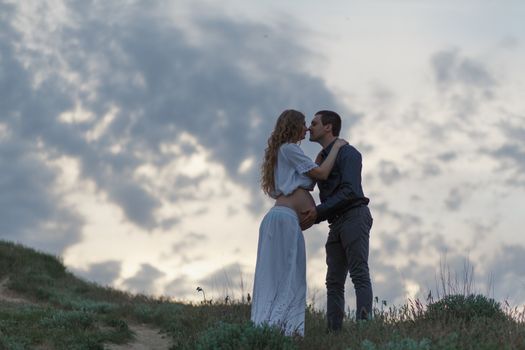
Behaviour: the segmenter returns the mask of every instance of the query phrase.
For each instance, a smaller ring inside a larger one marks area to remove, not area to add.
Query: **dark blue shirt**
[[[334,217],[339,215],[352,208],[369,204],[369,199],[364,196],[361,181],[362,157],[358,150],[350,145],[344,145],[339,151],[333,168],[327,180],[317,182],[320,193],[320,198],[321,204],[317,205],[317,223],[326,220],[331,221]],[[335,141],[321,151],[322,161],[327,157]]]

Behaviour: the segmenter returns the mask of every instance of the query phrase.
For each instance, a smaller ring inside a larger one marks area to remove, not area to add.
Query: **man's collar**
[[[322,154],[323,158],[326,158],[331,150],[334,144],[337,139],[337,138],[333,140],[327,147],[322,150]]]

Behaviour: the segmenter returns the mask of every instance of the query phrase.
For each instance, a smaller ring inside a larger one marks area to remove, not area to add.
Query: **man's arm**
[[[353,150],[349,147],[344,147],[340,149],[339,159],[337,160],[341,173],[341,182],[337,190],[322,203],[316,206],[316,217],[315,222],[318,223],[327,219],[330,215],[330,214],[338,212],[346,206],[347,206],[352,199],[356,198],[357,189],[360,185],[361,181],[361,177],[362,161],[361,156],[358,151]]]

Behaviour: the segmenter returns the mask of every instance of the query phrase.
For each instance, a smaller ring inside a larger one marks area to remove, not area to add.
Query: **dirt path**
[[[170,348],[171,343],[169,337],[163,334],[161,334],[159,329],[152,328],[146,325],[134,324],[129,324],[129,328],[134,332],[135,336],[133,343],[121,345],[111,344],[105,345],[105,349],[112,350],[166,350]],[[30,304],[35,305],[33,302],[22,297],[21,297],[6,287],[9,282],[9,277],[0,280],[0,301],[21,304]]]
[[[112,350],[166,350],[170,348],[171,343],[169,339],[166,335],[160,333],[160,330],[151,328],[151,327],[144,325],[133,324],[129,324],[130,329],[135,333],[135,338],[133,343],[121,345],[112,344],[110,345],[106,345],[105,349]]]

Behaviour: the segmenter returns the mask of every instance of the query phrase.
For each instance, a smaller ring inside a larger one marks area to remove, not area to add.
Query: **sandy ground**
[[[112,350],[162,350],[169,349],[171,343],[169,338],[165,335],[161,334],[159,330],[150,327],[145,325],[131,324],[130,323],[129,327],[135,334],[135,339],[133,343],[121,345],[112,344],[110,345],[106,345],[105,349]]]
[[[170,348],[170,339],[165,335],[160,333],[160,330],[141,324],[128,324],[129,328],[134,332],[135,336],[134,342],[132,343],[122,345],[110,344],[105,344],[105,349],[112,350],[166,350]],[[0,301],[23,304],[34,304],[34,303],[17,295],[12,291],[11,291],[6,287],[10,279],[6,278],[0,281]]]

